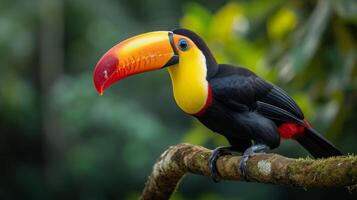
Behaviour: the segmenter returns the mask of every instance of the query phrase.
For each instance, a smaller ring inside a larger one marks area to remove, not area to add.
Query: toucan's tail
[[[305,148],[305,149],[309,151],[311,155],[312,155],[316,158],[322,158],[342,155],[342,153],[331,143],[323,137],[315,130],[311,128],[305,128],[305,133],[301,136],[295,139]]]

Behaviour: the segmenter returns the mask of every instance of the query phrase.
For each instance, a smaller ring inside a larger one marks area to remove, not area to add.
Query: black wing
[[[305,124],[303,120],[304,116],[301,110],[291,97],[290,97],[280,88],[262,79],[249,70],[244,68],[227,65],[220,65],[217,75],[209,81],[214,92],[215,98],[232,109],[240,111],[249,110],[254,110],[266,117],[274,121],[283,122],[294,122],[303,125]]]

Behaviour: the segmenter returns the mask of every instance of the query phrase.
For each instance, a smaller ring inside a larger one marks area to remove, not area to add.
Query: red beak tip
[[[113,76],[116,72],[119,61],[115,56],[107,53],[100,60],[96,65],[93,77],[95,87],[98,93],[102,96],[105,89],[109,86],[116,81],[116,76]]]
[[[101,86],[97,85],[99,86],[95,85],[95,88],[99,95],[102,96],[103,96],[104,91],[103,86]]]
[[[103,89],[103,85],[102,87],[101,84],[97,82],[95,78],[94,79],[94,85],[95,89],[100,96],[102,96],[104,91]]]

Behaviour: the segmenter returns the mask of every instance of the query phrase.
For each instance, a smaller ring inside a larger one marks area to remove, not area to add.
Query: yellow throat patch
[[[196,114],[204,108],[207,101],[208,95],[208,83],[206,79],[207,72],[206,61],[205,57],[202,53],[198,48],[193,48],[188,51],[184,52],[180,52],[180,59],[179,64],[169,67],[168,70],[172,81],[174,97],[176,102],[181,109],[185,112],[189,114]]]

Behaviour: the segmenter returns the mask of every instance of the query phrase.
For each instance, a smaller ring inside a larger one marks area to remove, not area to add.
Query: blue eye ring
[[[178,46],[180,50],[185,51],[189,49],[189,42],[185,39],[180,39],[178,43]]]

